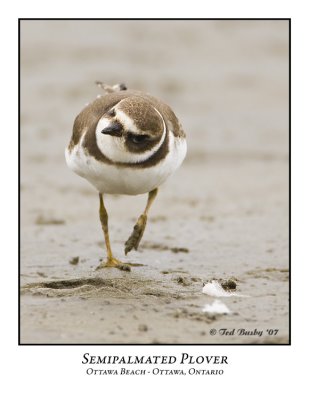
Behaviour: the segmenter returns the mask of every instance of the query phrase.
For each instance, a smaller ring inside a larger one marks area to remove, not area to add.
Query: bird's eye
[[[137,135],[130,133],[129,136],[129,140],[133,142],[135,144],[140,144],[145,142],[149,138],[148,135]]]

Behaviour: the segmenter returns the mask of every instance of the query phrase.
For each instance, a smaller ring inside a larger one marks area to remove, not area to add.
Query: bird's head
[[[159,111],[148,101],[138,96],[132,96],[122,100],[114,106],[109,109],[100,119],[96,128],[96,138],[99,149],[106,157],[117,162],[131,163],[142,162],[153,155],[161,145],[167,132],[164,120]]]

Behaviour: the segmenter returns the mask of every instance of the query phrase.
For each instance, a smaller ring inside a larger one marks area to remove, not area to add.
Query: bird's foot
[[[148,215],[142,214],[139,218],[133,229],[133,231],[128,239],[125,243],[125,255],[133,249],[133,247],[136,251],[138,247],[143,235],[146,226],[147,220],[147,216]]]
[[[108,258],[105,262],[101,262],[99,266],[95,269],[97,270],[105,268],[111,268],[111,267],[120,269],[120,270],[129,272],[131,271],[131,267],[142,266],[143,266],[143,264],[133,263],[126,263],[119,260],[115,258]]]

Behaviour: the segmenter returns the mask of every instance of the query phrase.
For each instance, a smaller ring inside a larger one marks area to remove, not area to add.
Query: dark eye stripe
[[[149,136],[147,135],[136,135],[132,133],[130,133],[128,134],[129,140],[130,140],[134,143],[136,144],[143,143],[149,139]]]

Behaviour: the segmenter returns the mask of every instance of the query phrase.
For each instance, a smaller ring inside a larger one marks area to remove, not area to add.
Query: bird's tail
[[[127,90],[127,88],[125,84],[124,83],[116,84],[112,86],[106,84],[100,81],[96,81],[95,84],[105,91],[107,93],[111,93],[119,91]]]

